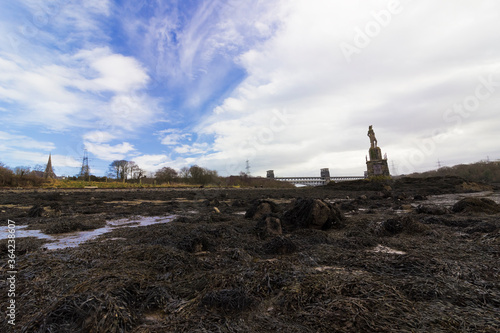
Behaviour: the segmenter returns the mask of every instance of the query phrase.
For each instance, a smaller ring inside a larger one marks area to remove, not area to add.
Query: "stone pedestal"
[[[382,160],[382,153],[380,148],[378,147],[373,147],[369,149],[369,153],[370,161]]]
[[[367,161],[367,175],[368,177],[379,176],[390,176],[388,165],[386,159],[381,159],[379,160]]]

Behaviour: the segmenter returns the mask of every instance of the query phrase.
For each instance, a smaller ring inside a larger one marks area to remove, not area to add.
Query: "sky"
[[[150,173],[166,166],[179,170],[183,166],[197,165],[218,171],[220,176],[235,175],[246,170],[247,159],[253,176],[266,176],[266,170],[274,170],[275,176],[319,176],[320,168],[329,168],[332,176],[360,176],[366,169],[365,159],[369,149],[368,126],[372,125],[383,154],[387,154],[390,171],[394,175],[430,170],[443,166],[499,159],[500,94],[500,3],[496,0],[464,1],[359,0],[355,1],[324,0],[7,0],[0,4],[0,161],[10,167],[44,165],[50,153],[56,174],[73,176],[79,173],[83,156],[87,152],[92,175],[104,176],[113,160],[131,160]]]

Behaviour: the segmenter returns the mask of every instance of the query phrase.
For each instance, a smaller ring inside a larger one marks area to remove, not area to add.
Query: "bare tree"
[[[14,173],[18,176],[22,177],[30,173],[31,169],[29,166],[18,166],[14,168]]]
[[[178,175],[177,171],[170,167],[164,167],[155,172],[155,177],[160,183],[167,182],[171,182],[176,179]]]
[[[109,167],[109,171],[111,172],[115,175],[117,180],[119,179],[125,182],[127,178],[127,176],[129,172],[129,161],[123,160],[116,160],[111,163]]]
[[[215,170],[211,170],[194,165],[189,168],[189,171],[191,179],[190,179],[194,184],[198,184],[205,185],[209,183],[213,183],[217,181],[217,177],[218,177],[217,173]]]
[[[182,167],[180,170],[180,174],[179,174],[181,178],[185,179],[187,182],[187,180],[190,176],[190,169],[187,167]]]
[[[134,179],[141,179],[146,173],[146,171],[140,168],[134,161],[130,161],[129,163],[128,161],[128,172],[131,178]]]
[[[10,183],[12,182],[12,178],[14,173],[7,167],[2,163],[0,161],[0,179],[1,185],[5,185]]]
[[[45,171],[45,166],[42,165],[42,164],[38,164],[34,166],[32,170],[33,171],[41,171],[41,172]]]

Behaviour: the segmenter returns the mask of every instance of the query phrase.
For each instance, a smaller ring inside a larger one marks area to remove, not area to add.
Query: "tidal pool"
[[[39,230],[26,230],[27,225],[16,225],[16,238],[29,237],[35,237],[41,239],[53,240],[54,242],[44,244],[44,247],[50,250],[59,249],[70,247],[75,247],[86,241],[94,239],[103,234],[110,232],[115,229],[120,228],[145,226],[162,223],[166,223],[172,221],[176,216],[172,215],[170,216],[137,216],[137,217],[114,220],[107,221],[107,225],[104,227],[92,230],[66,233],[50,235],[44,233]],[[6,239],[9,233],[8,226],[0,226],[0,239]]]

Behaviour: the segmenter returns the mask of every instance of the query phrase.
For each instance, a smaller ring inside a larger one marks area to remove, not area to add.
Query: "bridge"
[[[274,170],[267,170],[267,178],[270,179],[274,179],[274,180],[287,182],[298,185],[314,186],[318,186],[325,185],[331,181],[338,182],[365,179],[365,176],[345,176],[331,177],[328,168],[322,168],[321,171],[320,177],[274,177]]]

